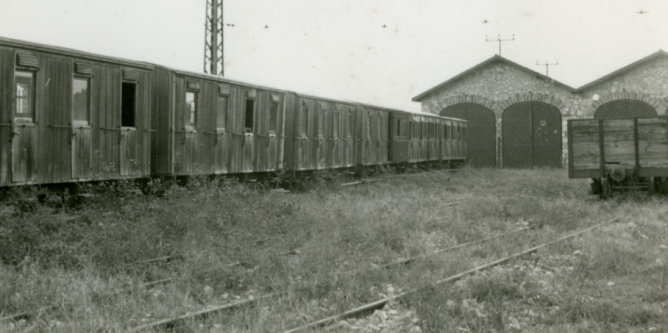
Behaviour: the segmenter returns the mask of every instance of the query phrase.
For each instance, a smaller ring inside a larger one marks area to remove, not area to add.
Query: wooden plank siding
[[[120,102],[121,68],[131,68],[140,74],[137,84],[138,92],[136,98],[137,131],[142,137],[134,138],[132,152],[135,165],[128,175],[129,178],[146,177],[150,174],[150,160],[143,160],[150,156],[149,138],[143,130],[150,113],[150,76],[147,65],[139,64],[135,69],[127,63],[121,65],[113,61],[103,61],[104,57],[86,58],[84,53],[54,48],[53,53],[46,47],[36,47],[27,42],[24,49],[19,42],[0,40],[0,186],[61,183],[124,178],[120,171],[121,154],[119,137],[120,133]],[[34,112],[32,122],[15,122],[12,115],[16,106],[12,101],[16,93],[14,69],[32,72],[34,76],[33,107]],[[89,124],[74,124],[72,115],[74,62],[92,64],[87,68],[89,103]],[[19,53],[29,54],[36,60],[30,63],[31,68],[17,67],[15,55]],[[137,170],[135,166],[141,166],[141,170]]]
[[[177,71],[166,68],[156,68],[153,73],[153,88],[163,101],[154,104],[154,120],[158,123],[156,137],[153,143],[159,176],[181,176],[235,174],[279,171],[283,168],[285,128],[286,96],[285,92],[245,85],[213,76]],[[195,124],[189,124],[190,113],[185,100],[187,92],[196,93],[196,109]],[[246,104],[253,100],[253,116],[252,131],[245,132]],[[270,112],[272,105],[276,106],[276,124],[270,125]],[[221,114],[223,127],[219,127],[219,110],[224,110],[225,114]]]
[[[569,178],[579,178],[604,177],[603,171],[608,169],[611,164],[615,168],[638,169],[638,176],[668,176],[668,135],[666,117],[650,117],[648,118],[614,119],[580,119],[568,121],[569,134]]]

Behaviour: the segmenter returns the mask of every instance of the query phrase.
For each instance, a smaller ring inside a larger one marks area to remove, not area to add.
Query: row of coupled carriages
[[[219,77],[182,71],[152,64],[96,55],[68,49],[0,38],[0,187],[17,185],[74,183],[88,181],[206,175],[238,175],[303,177],[319,170],[339,169],[360,172],[366,169],[396,164],[407,165],[414,163],[460,164],[466,160],[466,121],[303,95],[286,91],[236,82]]]

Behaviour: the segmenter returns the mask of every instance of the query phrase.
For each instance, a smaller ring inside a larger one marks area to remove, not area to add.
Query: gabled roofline
[[[613,77],[624,73],[639,65],[652,60],[661,56],[668,56],[668,53],[662,50],[660,50],[647,56],[630,64],[608,74],[582,86],[574,92],[579,93],[589,88],[609,79]]]
[[[516,63],[498,55],[494,55],[494,56],[467,70],[428,90],[414,97],[412,101],[418,102],[433,92],[446,86],[470,74],[483,67],[495,62],[499,61],[519,69],[532,75],[534,75],[540,79],[545,80],[563,88],[573,93],[576,89],[544,75]]]

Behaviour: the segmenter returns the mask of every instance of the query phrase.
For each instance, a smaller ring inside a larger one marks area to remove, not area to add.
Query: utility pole
[[[224,76],[224,49],[223,16],[223,0],[206,0],[206,4],[205,37],[204,64],[204,73],[208,73],[214,75]]]
[[[501,56],[502,47],[501,46],[503,41],[513,41],[515,40],[514,34],[512,35],[512,39],[501,39],[500,35],[499,34],[497,40],[491,40],[487,38],[487,34],[485,37],[487,42],[498,42],[499,44],[499,56]]]
[[[545,66],[546,68],[546,76],[550,77],[549,76],[549,66],[553,65],[559,65],[558,60],[554,63],[551,64],[547,62],[547,60],[546,59],[545,63],[541,64],[537,61],[537,65],[540,66]]]

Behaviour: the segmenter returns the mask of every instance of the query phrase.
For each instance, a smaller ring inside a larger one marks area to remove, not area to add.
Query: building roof
[[[499,62],[504,63],[525,72],[538,78],[547,81],[572,92],[576,90],[571,87],[553,79],[507,59],[498,55],[494,55],[494,56],[471,68],[459,74],[436,86],[418,95],[411,100],[414,101],[420,101],[435,91],[445,87],[454,82],[469,75],[486,66]]]
[[[629,71],[640,65],[645,63],[656,59],[662,57],[668,57],[668,53],[662,50],[660,50],[630,64],[615,71],[591,82],[582,86],[575,91],[580,92],[605,81],[611,78]]]

